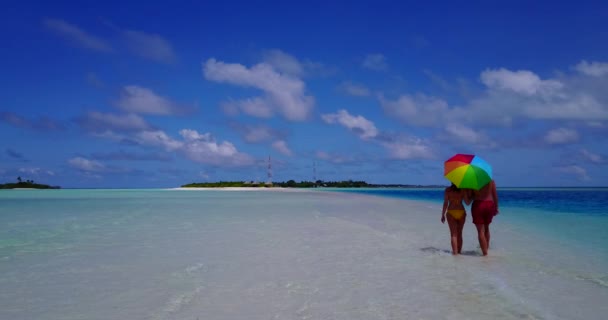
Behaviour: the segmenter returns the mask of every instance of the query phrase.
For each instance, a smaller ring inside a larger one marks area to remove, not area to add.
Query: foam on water
[[[469,220],[465,228],[464,255],[455,257],[450,254],[448,228],[439,222],[440,204],[327,192],[244,192],[141,190],[54,190],[47,192],[20,190],[0,193],[0,319],[416,319],[602,319],[608,310],[607,262],[577,244],[557,241],[552,233],[541,231],[534,224],[517,222],[517,212],[502,211],[493,226],[491,257],[479,257],[474,229]]]

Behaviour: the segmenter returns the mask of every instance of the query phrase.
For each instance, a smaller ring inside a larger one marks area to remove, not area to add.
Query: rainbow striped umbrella
[[[492,168],[486,161],[475,155],[457,154],[444,162],[444,176],[459,188],[473,189],[478,190],[487,184],[492,180]]]

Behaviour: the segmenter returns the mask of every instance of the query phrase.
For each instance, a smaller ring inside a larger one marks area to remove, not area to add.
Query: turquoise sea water
[[[515,228],[527,234],[538,234],[543,235],[545,239],[561,246],[563,254],[569,254],[573,251],[581,258],[608,269],[608,188],[499,188],[497,192],[500,205],[500,213],[495,219],[495,227],[500,228],[500,222],[507,223],[509,228]],[[443,188],[426,188],[414,189],[401,188],[397,189],[350,189],[341,191],[387,197],[427,201],[439,204],[443,202]],[[608,278],[603,280],[608,286]],[[469,206],[466,211],[470,213]]]
[[[501,212],[492,225],[492,247],[488,258],[479,257],[474,230],[469,220],[465,228],[465,256],[450,256],[447,226],[439,222],[442,198],[440,189],[387,189],[327,191],[319,190],[278,192],[268,191],[88,190],[6,190],[0,192],[0,319],[604,319],[608,311],[608,224],[606,189],[499,189]]]
[[[498,194],[501,214],[496,218],[524,227],[529,227],[536,232],[545,232],[560,238],[559,240],[565,242],[587,244],[591,250],[595,250],[601,253],[608,253],[608,188],[498,188]],[[346,189],[341,191],[388,197],[427,201],[442,204],[444,188],[424,188],[416,189],[400,188],[398,189]],[[466,212],[471,212],[469,207]]]

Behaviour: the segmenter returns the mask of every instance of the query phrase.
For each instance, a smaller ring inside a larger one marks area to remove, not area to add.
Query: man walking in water
[[[489,226],[491,223],[493,218],[498,212],[498,199],[495,182],[492,180],[479,190],[473,190],[473,202],[471,210],[472,214],[473,222],[477,228],[479,244],[483,255],[487,256],[490,240],[490,233]]]

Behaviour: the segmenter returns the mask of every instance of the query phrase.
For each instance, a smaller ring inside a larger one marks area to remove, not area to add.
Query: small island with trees
[[[297,182],[294,180],[289,180],[285,182],[276,182],[270,183],[266,182],[244,181],[227,181],[211,182],[191,183],[180,186],[183,188],[224,188],[233,187],[256,188],[271,188],[275,187],[284,188],[420,188],[445,187],[432,185],[430,186],[402,184],[371,184],[364,181],[355,181],[351,180],[339,181],[324,181],[320,180],[314,181],[303,181]]]
[[[0,189],[60,189],[60,187],[58,186],[52,186],[44,184],[37,183],[32,180],[24,180],[23,181],[21,177],[17,177],[17,182],[13,183],[10,183],[0,184]]]

